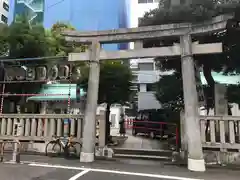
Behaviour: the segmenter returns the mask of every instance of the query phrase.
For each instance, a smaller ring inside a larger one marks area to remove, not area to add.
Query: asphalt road
[[[22,164],[12,164],[7,161],[4,163],[0,163],[0,180],[96,180],[100,179],[115,180],[137,180],[135,179],[142,180],[212,180],[239,180],[240,174],[239,168],[235,170],[223,169],[209,169],[204,173],[196,173],[190,172],[184,167],[164,165],[158,162],[143,161],[129,160],[116,162],[114,161],[97,161],[93,163],[87,164],[80,163],[79,160],[68,160],[61,158],[51,158],[43,156],[30,156],[22,155]]]
[[[99,179],[116,180],[123,180],[121,179],[128,180],[151,180],[155,179],[164,180],[198,180],[200,179],[182,177],[174,176],[169,176],[156,174],[140,173],[126,171],[99,169],[88,169],[88,168],[81,170],[75,169],[78,167],[73,167],[65,166],[55,167],[51,165],[42,164],[38,165],[35,164],[34,166],[25,164],[21,165],[9,164],[0,164],[0,179],[3,180],[60,180],[95,180]],[[40,167],[44,165],[46,167]]]

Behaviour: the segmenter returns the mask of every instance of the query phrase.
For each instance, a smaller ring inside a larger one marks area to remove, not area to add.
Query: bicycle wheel
[[[67,148],[68,155],[73,155],[77,157],[80,157],[80,152],[82,147],[81,143],[77,142],[73,142],[69,143],[69,144]]]
[[[53,155],[58,155],[58,156],[60,155],[62,151],[62,147],[60,143],[57,141],[51,141],[46,145],[45,152],[46,156]]]

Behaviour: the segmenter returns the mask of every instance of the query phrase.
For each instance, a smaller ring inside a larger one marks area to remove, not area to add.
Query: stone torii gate
[[[215,18],[208,22],[200,24],[187,24],[189,23],[149,26],[136,28],[122,29],[102,31],[84,32],[68,31],[63,33],[67,42],[91,44],[90,48],[87,52],[81,53],[69,53],[69,61],[88,61],[92,62],[90,67],[87,98],[87,104],[85,114],[85,119],[83,137],[83,146],[80,159],[81,162],[94,162],[95,136],[95,115],[97,106],[99,79],[99,60],[116,59],[123,60],[121,59],[141,58],[167,56],[181,56],[184,95],[185,113],[185,125],[187,141],[188,157],[188,169],[194,171],[205,171],[205,164],[203,156],[202,146],[200,136],[200,132],[197,94],[196,85],[193,54],[197,54],[222,53],[222,43],[202,44],[192,43],[191,35],[202,35],[217,32],[225,29],[227,22],[227,20],[233,17],[232,15],[223,15]],[[180,37],[180,45],[176,45],[168,47],[150,48],[142,48],[142,40],[159,39],[165,37]],[[136,50],[105,51],[101,49],[101,44],[108,43],[119,43],[121,42],[135,42]]]

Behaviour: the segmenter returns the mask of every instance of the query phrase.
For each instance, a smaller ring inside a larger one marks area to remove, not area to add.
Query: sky
[[[81,30],[93,30],[97,29],[102,30],[117,28],[119,26],[119,22],[123,20],[123,12],[126,16],[126,27],[129,23],[129,0],[90,0],[86,1],[82,0],[45,0],[44,11],[44,27],[49,28],[55,23],[59,21],[64,22],[70,22],[76,29]],[[10,0],[9,24],[13,21],[14,8],[15,0]],[[125,10],[125,12],[122,11]]]

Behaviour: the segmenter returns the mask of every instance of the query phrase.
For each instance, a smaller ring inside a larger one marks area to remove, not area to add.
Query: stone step
[[[114,154],[113,158],[126,158],[135,159],[150,160],[166,161],[172,161],[172,157],[161,156],[147,155],[143,155],[127,154]]]
[[[114,148],[113,150],[115,155],[118,154],[118,155],[122,154],[131,156],[135,157],[134,156],[138,157],[136,156],[145,156],[162,157],[166,157],[171,158],[173,154],[173,151],[167,150],[161,150],[145,149],[138,149],[122,148]]]

